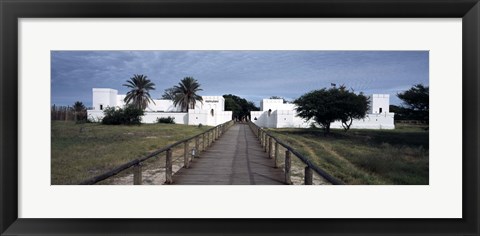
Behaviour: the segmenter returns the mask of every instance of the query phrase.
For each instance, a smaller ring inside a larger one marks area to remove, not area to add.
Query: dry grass
[[[394,130],[351,130],[347,132],[335,129],[331,135],[325,137],[321,129],[271,129],[277,137],[283,140],[309,158],[316,164],[332,175],[348,184],[390,184],[423,185],[429,183],[429,157],[428,150],[429,146],[428,131],[424,127],[403,125]]]
[[[120,165],[137,158],[146,155],[155,150],[180,140],[193,136],[211,128],[207,126],[200,127],[192,126],[169,124],[143,124],[139,126],[113,126],[97,124],[75,124],[74,122],[52,121],[51,134],[51,184],[56,185],[77,184],[82,181],[108,171]]]

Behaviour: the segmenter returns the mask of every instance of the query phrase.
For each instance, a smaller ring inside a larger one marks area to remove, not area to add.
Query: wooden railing
[[[188,169],[194,157],[196,157],[222,135],[234,124],[233,120],[228,122],[221,124],[199,134],[194,136],[177,142],[161,148],[143,157],[133,160],[105,173],[81,182],[80,185],[92,185],[116,175],[128,169],[133,168],[133,181],[134,185],[142,185],[142,164],[143,162],[156,157],[160,157],[160,154],[165,153],[166,160],[165,161],[165,184],[169,184],[173,183],[173,169],[172,150],[176,147],[183,145],[183,158],[184,160],[183,167]],[[194,142],[194,151],[190,153],[189,148],[190,142]]]
[[[256,135],[265,151],[267,152],[269,157],[275,159],[274,166],[278,169],[279,155],[279,145],[286,149],[285,152],[284,168],[285,178],[285,184],[292,184],[291,176],[292,172],[292,154],[297,157],[300,161],[306,165],[304,171],[304,185],[313,185],[313,171],[315,172],[329,182],[334,185],[341,185],[345,183],[337,179],[330,175],[320,168],[311,162],[308,158],[274,136],[269,132],[250,121],[249,125],[251,129]]]

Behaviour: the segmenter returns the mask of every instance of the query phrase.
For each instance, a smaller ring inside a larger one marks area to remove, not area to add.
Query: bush
[[[141,109],[136,108],[132,106],[128,106],[124,108],[126,109],[119,108],[109,107],[104,110],[104,117],[102,120],[102,124],[111,125],[118,125],[122,124],[127,125],[137,124],[141,124],[141,116],[143,116],[145,112]]]
[[[163,117],[157,118],[157,123],[175,124],[174,119],[174,117],[170,117],[171,116],[167,117]]]
[[[198,128],[199,128],[203,127],[202,123],[199,123]]]

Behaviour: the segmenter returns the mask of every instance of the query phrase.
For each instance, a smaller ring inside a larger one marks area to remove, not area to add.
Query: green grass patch
[[[75,122],[52,121],[51,126],[51,184],[56,185],[77,184],[86,179],[99,175],[127,162],[148,154],[157,149],[203,132],[212,127],[204,126],[200,127],[183,125],[167,124],[147,124],[127,126],[123,125],[112,126],[95,123],[75,124]]]
[[[317,165],[333,176],[343,181],[347,184],[389,184],[412,185],[424,185],[429,183],[429,138],[428,127],[402,125],[394,130],[350,130],[346,133],[342,130],[334,130],[326,137],[321,129],[270,129],[278,137],[309,158]]]

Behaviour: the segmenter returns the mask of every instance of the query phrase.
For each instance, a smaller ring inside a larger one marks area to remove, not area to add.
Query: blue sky
[[[397,93],[408,89],[415,84],[429,85],[429,51],[51,51],[51,103],[58,105],[71,105],[76,101],[81,101],[88,107],[92,105],[92,88],[111,88],[119,90],[120,95],[128,91],[122,84],[135,74],[144,74],[155,83],[157,89],[151,92],[152,98],[160,98],[166,88],[174,86],[184,77],[191,76],[198,80],[203,90],[199,95],[214,95],[233,94],[254,102],[258,105],[260,100],[272,96],[278,96],[292,100],[311,90],[327,87],[332,83],[353,88],[355,92],[364,92],[365,94],[384,93],[390,94],[390,103],[399,105],[401,101],[396,97]]]

